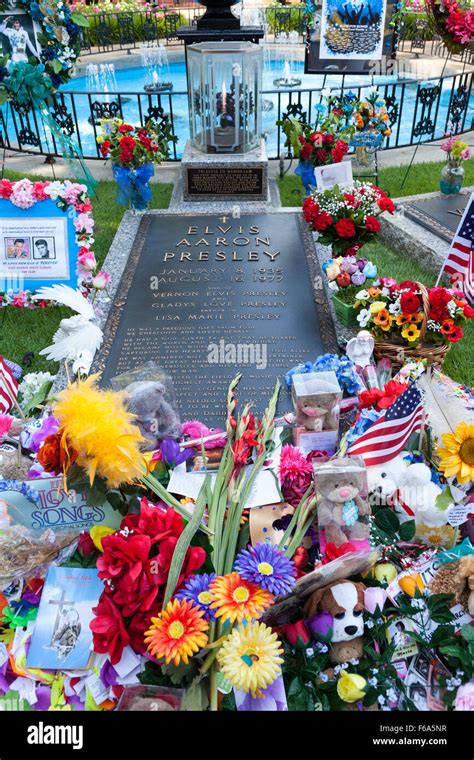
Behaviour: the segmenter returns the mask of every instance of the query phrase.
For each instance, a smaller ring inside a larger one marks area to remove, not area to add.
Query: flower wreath
[[[75,242],[79,246],[77,262],[78,285],[86,297],[92,296],[92,301],[97,291],[105,288],[110,278],[105,272],[99,272],[97,263],[92,246],[94,242],[93,234],[94,222],[92,215],[92,205],[85,185],[68,181],[63,182],[39,181],[34,183],[26,178],[13,182],[7,179],[0,179],[0,198],[9,200],[12,204],[22,209],[27,209],[44,200],[53,200],[59,208],[65,212],[71,207],[76,211],[73,222],[75,229]],[[8,291],[0,291],[0,310],[9,305],[17,308],[45,308],[51,302],[43,301],[33,301],[34,292],[26,290],[18,292]]]
[[[426,9],[434,25],[437,32],[442,39],[448,50],[453,53],[461,53],[468,46],[472,48],[474,45],[474,9],[463,8],[457,0],[426,0]]]
[[[35,99],[44,100],[49,93],[54,91],[63,83],[67,82],[71,77],[74,65],[80,53],[80,27],[88,27],[89,21],[79,13],[71,10],[68,4],[62,0],[17,0],[14,10],[23,10],[36,22],[37,40],[40,47],[38,59],[28,54],[28,62],[24,61],[12,62],[9,56],[3,56],[0,61],[0,83],[3,87],[3,92],[0,92],[0,105],[9,97],[18,101],[29,100],[34,92]],[[0,0],[0,10],[5,13],[11,9],[6,0]],[[16,14],[12,13],[14,19]]]

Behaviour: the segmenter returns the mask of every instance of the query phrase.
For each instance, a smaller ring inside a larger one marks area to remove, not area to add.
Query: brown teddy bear
[[[337,430],[339,419],[339,404],[342,394],[335,372],[315,372],[293,376],[293,400],[295,408],[296,424],[304,426],[307,431]]]
[[[370,514],[370,508],[367,502],[360,495],[365,489],[365,465],[359,457],[342,457],[333,459],[327,462],[314,464],[314,471],[317,493],[320,500],[318,506],[318,524],[320,529],[324,529],[326,541],[340,546],[350,540],[363,540],[368,538],[370,531],[369,525],[359,519]]]
[[[363,653],[363,639],[364,623],[363,618],[365,585],[359,582],[355,583],[349,580],[338,580],[313,592],[308,598],[304,606],[304,614],[311,628],[311,621],[321,613],[329,613],[332,618],[332,631],[329,656],[333,663],[344,663],[356,658],[360,658]]]
[[[464,556],[459,560],[441,565],[429,585],[429,589],[434,593],[454,593],[456,602],[460,603],[469,614],[474,617],[474,554]]]

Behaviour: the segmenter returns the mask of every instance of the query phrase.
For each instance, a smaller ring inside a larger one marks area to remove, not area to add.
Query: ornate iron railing
[[[188,97],[185,91],[150,94],[143,92],[104,93],[92,92],[60,91],[50,99],[49,111],[58,128],[52,130],[32,103],[7,102],[0,112],[0,145],[11,150],[56,156],[61,156],[61,149],[55,136],[57,129],[77,143],[85,158],[101,159],[96,139],[101,119],[118,116],[131,123],[143,123],[151,116],[159,120],[169,120],[173,133],[179,137],[179,143],[172,145],[170,160],[179,161],[188,135]],[[449,130],[459,133],[474,129],[474,97],[472,90],[474,72],[464,66],[462,73],[422,81],[404,80],[377,85],[387,103],[393,134],[384,140],[383,149],[390,149],[439,139]],[[287,155],[281,128],[276,122],[291,116],[314,124],[322,100],[321,92],[327,82],[325,76],[319,88],[275,89],[263,91],[263,129],[269,157],[275,159]],[[342,92],[351,90],[360,95],[364,88],[346,84],[346,75],[342,75],[337,89]]]

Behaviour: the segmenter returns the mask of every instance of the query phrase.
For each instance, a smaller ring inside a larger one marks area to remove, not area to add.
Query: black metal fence
[[[52,98],[47,119],[31,104],[7,103],[0,114],[0,144],[8,149],[46,155],[61,155],[62,151],[57,139],[63,135],[77,143],[85,158],[97,159],[101,158],[96,138],[100,130],[100,119],[118,117],[132,123],[144,123],[149,117],[170,122],[173,134],[179,136],[179,142],[171,147],[170,160],[179,161],[188,135],[188,97],[186,92],[171,92],[159,94],[148,94],[144,92],[102,93],[61,91]],[[474,128],[474,97],[472,90],[474,72],[468,72],[420,82],[405,80],[377,85],[386,101],[393,134],[385,140],[383,148],[390,149],[440,139],[449,129],[459,134]],[[323,99],[321,91],[327,82],[325,77],[319,88],[293,90],[277,89],[263,90],[263,133],[266,138],[268,155],[274,159],[286,154],[282,129],[275,123],[290,116],[314,124]],[[351,86],[342,75],[337,91],[343,92],[351,90],[360,96],[364,88]]]

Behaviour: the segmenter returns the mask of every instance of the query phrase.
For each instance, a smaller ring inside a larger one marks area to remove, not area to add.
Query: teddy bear
[[[458,560],[442,564],[429,584],[429,588],[432,593],[454,593],[456,602],[460,603],[469,613],[474,618],[474,554],[469,554],[464,556]]]
[[[293,397],[295,408],[296,422],[297,426],[304,426],[307,431],[337,430],[339,417],[339,404],[342,394],[335,372],[315,372],[301,375],[294,375],[293,380]]]
[[[323,624],[330,637],[330,648],[329,655],[331,662],[341,664],[362,656],[364,641],[363,637],[364,627],[363,613],[364,609],[364,597],[365,585],[360,582],[355,582],[341,578],[313,592],[306,601],[304,607],[304,614],[311,630],[316,631],[321,630]]]
[[[399,500],[412,511],[417,525],[424,525],[430,528],[440,527],[447,524],[446,512],[436,509],[436,499],[442,492],[441,488],[431,480],[431,470],[425,463],[413,463],[407,469],[399,491]]]
[[[398,490],[404,482],[405,477],[408,464],[402,453],[398,455],[391,460],[382,464],[367,467],[367,479],[370,502],[377,506],[397,506],[397,501],[396,497]]]
[[[363,540],[368,538],[370,531],[369,525],[359,519],[370,514],[370,508],[366,500],[361,497],[365,484],[365,466],[361,457],[340,457],[321,464],[315,462],[314,469],[316,488],[319,500],[318,505],[318,525],[320,529],[324,529],[326,542],[334,543],[337,547],[351,540]]]
[[[128,385],[125,389],[128,396],[128,410],[136,416],[136,422],[146,442],[143,446],[143,450],[150,451],[157,448],[160,441],[165,438],[178,438],[181,433],[181,426],[179,416],[165,397],[166,391],[164,384],[158,381],[137,381]]]

